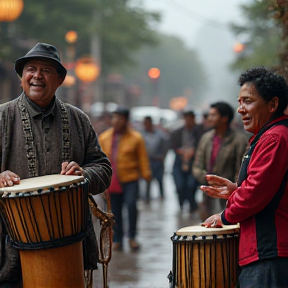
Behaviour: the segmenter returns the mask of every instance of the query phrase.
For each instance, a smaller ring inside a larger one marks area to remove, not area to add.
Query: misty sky
[[[143,6],[146,10],[159,11],[162,15],[162,20],[155,29],[167,34],[175,35],[182,39],[188,47],[196,51],[207,75],[205,82],[207,85],[204,95],[194,95],[190,105],[194,105],[197,99],[202,98],[201,109],[209,106],[209,103],[217,101],[229,101],[233,106],[237,105],[237,96],[239,88],[237,82],[239,76],[239,72],[234,72],[229,68],[236,56],[233,50],[233,46],[238,40],[227,25],[232,22],[241,24],[244,20],[238,5],[251,3],[254,0],[142,0]]]
[[[158,29],[166,34],[170,34],[177,35],[183,39],[188,46],[192,47],[195,42],[195,38],[199,29],[205,24],[210,23],[211,26],[218,30],[227,29],[225,24],[227,24],[232,21],[241,22],[241,13],[239,10],[239,5],[251,2],[251,0],[143,0],[143,6],[149,10],[161,12],[162,20],[158,27]]]

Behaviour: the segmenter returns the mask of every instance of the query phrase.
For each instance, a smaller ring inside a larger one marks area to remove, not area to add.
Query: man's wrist
[[[221,220],[224,225],[230,225],[233,223],[231,223],[227,220],[225,216],[225,210],[226,212],[225,208],[221,214]]]

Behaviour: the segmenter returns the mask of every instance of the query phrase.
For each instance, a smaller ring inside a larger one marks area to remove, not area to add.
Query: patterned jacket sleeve
[[[97,136],[92,126],[91,125],[89,134],[87,150],[85,158],[82,167],[84,170],[84,174],[85,178],[89,181],[90,185],[91,193],[94,194],[98,194],[104,192],[110,185],[111,178],[112,172],[111,164],[106,155],[102,150],[99,144]]]
[[[111,178],[112,172],[111,164],[105,153],[103,152],[99,143],[98,138],[88,116],[79,109],[72,108],[73,110],[71,115],[76,123],[77,131],[75,136],[79,139],[80,146],[75,148],[75,155],[84,155],[78,159],[78,163],[84,170],[84,177],[88,180],[89,184],[89,188],[90,192],[94,195],[99,194],[105,191],[110,185]]]

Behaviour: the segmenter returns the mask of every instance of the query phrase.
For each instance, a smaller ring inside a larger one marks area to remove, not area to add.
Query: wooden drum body
[[[171,237],[173,244],[173,268],[168,277],[170,280],[170,287],[181,288],[235,288],[239,273],[238,258],[238,237],[239,225],[232,225],[221,228],[207,228],[200,226],[191,226],[180,229]]]
[[[13,246],[20,250],[20,255],[24,288],[54,288],[58,287],[65,288],[71,287],[84,288],[84,269],[82,247],[82,241],[86,234],[86,228],[88,208],[88,194],[87,187],[82,176],[51,175],[21,180],[21,184],[10,187],[0,189],[4,193],[1,199],[1,213],[12,241]]]

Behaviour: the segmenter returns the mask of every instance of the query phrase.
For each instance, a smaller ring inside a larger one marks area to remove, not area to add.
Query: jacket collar
[[[55,115],[55,111],[56,107],[55,102],[56,104],[56,99],[55,95],[53,99],[51,102],[48,107],[44,108],[46,109],[41,108],[31,101],[25,93],[23,91],[24,99],[27,108],[29,111],[29,113],[33,118],[39,115],[41,115],[46,116],[50,114],[53,116]]]
[[[249,140],[250,145],[261,130],[266,128],[266,127],[270,126],[270,129],[275,124],[283,120],[288,119],[288,116],[284,115],[282,116],[281,116],[271,121],[269,121],[260,129],[258,133],[257,133],[250,137],[252,138],[249,139]]]

